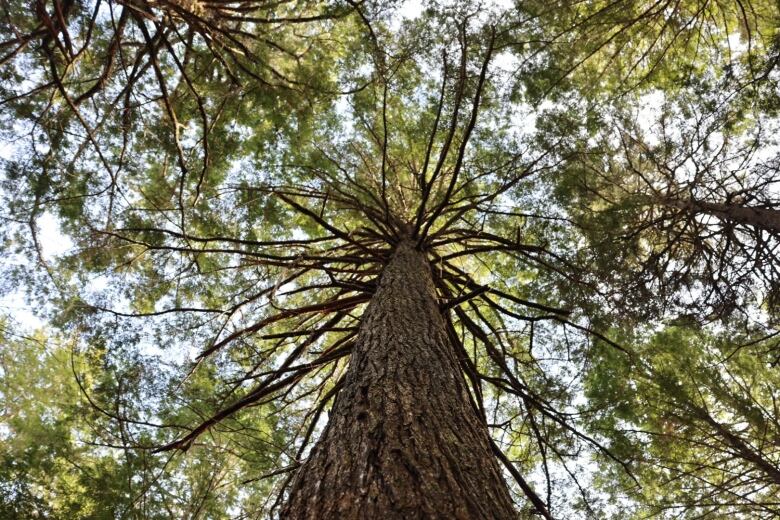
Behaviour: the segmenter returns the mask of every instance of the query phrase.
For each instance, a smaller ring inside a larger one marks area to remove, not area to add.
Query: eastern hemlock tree
[[[776,87],[776,6],[731,4],[522,4],[506,11],[435,5],[413,20],[363,3],[256,6],[250,3],[130,3],[118,6],[96,2],[92,18],[76,15],[85,5],[54,3],[57,23],[44,3],[32,18],[12,6],[4,23],[14,29],[1,82],[13,135],[29,133],[31,139],[17,143],[4,167],[8,253],[38,258],[42,270],[6,270],[48,303],[50,323],[72,335],[75,359],[92,360],[71,366],[79,393],[94,415],[90,442],[124,455],[122,497],[128,515],[314,518],[600,518],[615,514],[704,517],[774,515],[777,469],[776,357],[771,345],[774,311],[770,297],[744,298],[777,270],[773,230],[765,224],[739,255],[727,255],[733,235],[700,221],[702,212],[735,226],[757,226],[713,206],[732,200],[703,200],[695,190],[730,195],[734,181],[746,188],[741,195],[772,204],[776,169],[738,158],[770,147],[752,136],[751,112],[770,120]],[[679,98],[715,86],[731,85],[720,105],[694,99],[695,109],[715,121],[692,137],[660,127],[653,146],[621,116],[655,89]],[[66,255],[48,256],[37,222],[45,214],[56,216],[74,245]],[[709,167],[686,184],[672,173],[704,161]],[[728,312],[720,311],[722,283],[739,287]],[[198,492],[182,494],[181,479],[192,479]],[[737,147],[715,149],[705,143],[719,139]],[[748,190],[751,177],[767,181]]]
[[[620,359],[603,347],[593,356],[594,368],[589,375],[586,391],[593,402],[604,406],[597,422],[624,454],[636,457],[640,463],[636,465],[643,487],[613,486],[606,491],[617,498],[639,493],[637,513],[652,517],[689,515],[694,511],[706,518],[733,515],[737,517],[776,518],[779,512],[776,498],[780,484],[780,475],[778,471],[776,386],[778,351],[777,334],[719,337],[698,326],[679,323],[658,332],[646,334],[634,360]]]
[[[778,208],[778,160],[774,116],[742,98],[724,108],[720,92],[712,95],[709,101],[722,107],[713,114],[691,102],[691,95],[701,99],[707,93],[692,91],[659,102],[662,109],[655,115],[639,118],[635,109],[612,118],[588,144],[581,142],[573,146],[570,153],[578,156],[557,191],[562,203],[576,208],[570,213],[593,243],[591,255],[604,261],[604,276],[634,284],[623,289],[637,298],[648,298],[650,305],[691,309],[704,321],[713,316],[749,315],[751,306],[745,299],[764,307],[765,312],[776,314],[779,283],[777,264],[780,212]],[[638,277],[631,271],[643,273]]]
[[[0,455],[0,515],[4,518],[45,518],[108,519],[122,517],[162,520],[169,518],[227,518],[236,508],[238,490],[231,478],[246,471],[271,473],[277,469],[273,451],[266,448],[267,442],[285,443],[284,429],[278,427],[272,405],[252,421],[252,432],[234,432],[234,450],[190,450],[187,457],[161,458],[143,450],[116,451],[122,439],[145,443],[157,442],[154,431],[138,437],[131,428],[114,438],[114,420],[140,421],[155,412],[162,421],[188,421],[196,417],[185,403],[199,397],[199,405],[218,407],[218,402],[207,403],[212,389],[208,372],[195,375],[188,388],[154,411],[146,408],[177,374],[162,362],[142,364],[131,357],[120,357],[96,347],[81,355],[68,337],[41,334],[20,335],[21,325],[5,318],[0,324],[0,352],[3,440]],[[254,495],[240,504],[244,510],[260,509],[271,490],[268,481],[243,481],[240,491]],[[261,441],[255,433],[262,432],[265,438]]]

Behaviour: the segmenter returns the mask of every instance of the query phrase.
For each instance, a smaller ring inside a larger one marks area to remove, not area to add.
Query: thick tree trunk
[[[775,233],[780,233],[780,210],[731,204],[691,200],[670,199],[672,200],[664,200],[664,203],[687,212],[708,214],[723,220],[745,225]]]
[[[401,519],[424,518],[469,519],[508,519],[517,517],[508,491],[490,447],[487,428],[480,420],[470,402],[454,349],[447,337],[444,322],[437,303],[430,266],[424,254],[416,250],[411,240],[400,242],[382,275],[379,286],[365,312],[344,385],[335,402],[325,432],[294,479],[289,498],[281,516],[290,519]]]

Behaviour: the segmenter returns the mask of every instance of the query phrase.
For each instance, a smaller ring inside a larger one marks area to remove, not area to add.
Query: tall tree
[[[410,228],[400,236],[391,258],[383,268],[376,290],[363,316],[348,370],[325,432],[293,484],[289,501],[281,516],[292,518],[411,518],[510,518],[514,516],[511,500],[492,454],[487,433],[471,403],[457,360],[457,352],[448,337],[444,319],[438,304],[430,263],[423,252],[418,250]]]

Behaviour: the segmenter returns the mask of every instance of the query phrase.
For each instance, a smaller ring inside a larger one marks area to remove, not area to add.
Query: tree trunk
[[[664,203],[687,212],[708,214],[724,220],[753,227],[774,233],[780,233],[780,210],[731,204],[691,200],[672,199],[663,201]]]
[[[438,306],[429,262],[410,239],[400,242],[385,269],[376,292],[365,312],[344,385],[335,401],[326,430],[293,480],[289,498],[280,516],[289,519],[401,519],[424,518],[469,519],[506,519],[518,517],[491,449],[487,428],[479,418],[470,401],[455,351],[446,334],[444,321]]]

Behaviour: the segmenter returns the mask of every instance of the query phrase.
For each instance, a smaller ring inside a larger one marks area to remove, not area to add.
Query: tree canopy
[[[12,518],[278,518],[345,385],[368,307],[395,252],[411,243],[429,262],[437,303],[471,406],[484,427],[520,518],[773,518],[780,516],[780,157],[776,141],[780,103],[780,8],[770,0],[444,2],[97,0],[7,1],[0,16],[0,117],[2,121],[2,282],[0,290],[15,307],[0,322],[0,516]],[[40,328],[24,323],[21,298],[41,320]]]

